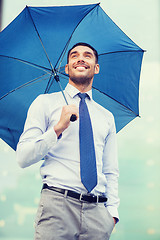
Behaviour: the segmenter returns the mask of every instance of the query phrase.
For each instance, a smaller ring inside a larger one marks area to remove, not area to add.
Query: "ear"
[[[95,74],[98,74],[100,70],[100,68],[99,64],[96,64],[95,67]]]
[[[65,73],[68,74],[68,64],[66,64],[65,67]]]

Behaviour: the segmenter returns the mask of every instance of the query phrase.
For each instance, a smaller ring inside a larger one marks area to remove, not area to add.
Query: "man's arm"
[[[29,166],[41,160],[47,153],[51,146],[55,144],[57,140],[57,138],[56,133],[55,133],[53,128],[51,128],[46,131],[47,127],[47,121],[45,109],[48,109],[45,107],[43,95],[39,95],[34,101],[31,105],[28,111],[27,118],[25,123],[24,130],[20,138],[17,146],[16,153],[17,161],[22,168],[28,167]]]
[[[48,126],[48,117],[47,108],[44,103],[43,95],[41,95],[32,103],[29,109],[23,132],[20,138],[18,143],[16,152],[17,156],[17,161],[22,168],[27,167],[39,161],[44,158],[51,148],[57,143],[59,135],[69,126],[70,122],[70,116],[75,113],[78,119],[78,111],[76,106],[72,105],[67,105],[62,108],[61,116],[59,122],[54,126]]]
[[[103,171],[107,180],[106,195],[108,199],[106,206],[110,214],[114,217],[114,221],[117,222],[119,219],[118,210],[117,210],[119,205],[118,188],[118,182],[119,172],[118,165],[117,150],[116,131],[115,126],[114,119],[113,119],[109,133],[107,137],[106,137],[104,150],[103,159]]]

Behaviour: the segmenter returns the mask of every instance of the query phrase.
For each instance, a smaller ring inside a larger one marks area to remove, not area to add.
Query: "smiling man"
[[[85,43],[78,43],[71,48],[68,53],[68,61],[65,70],[69,77],[69,82],[65,90],[65,95],[70,105],[66,105],[61,92],[56,93],[41,95],[33,102],[29,109],[23,133],[20,138],[17,148],[17,160],[21,167],[27,167],[43,159],[44,161],[40,170],[43,182],[41,197],[36,219],[35,240],[70,240],[75,239],[94,240],[105,240],[109,239],[114,226],[118,219],[118,213],[117,209],[119,204],[118,191],[118,177],[119,173],[118,168],[116,142],[116,133],[114,119],[112,114],[94,101],[92,98],[92,86],[94,75],[99,73],[98,55],[96,50],[91,46]],[[71,123],[70,119],[72,114],[76,115],[76,121]]]
[[[99,72],[98,56],[96,53],[96,51],[86,46],[80,46],[78,45],[68,52],[68,63],[66,66],[66,73],[70,74],[69,75],[69,83],[74,84],[76,84],[73,86],[80,85],[87,88],[86,90],[90,90],[91,89],[93,80],[94,74],[98,74]]]

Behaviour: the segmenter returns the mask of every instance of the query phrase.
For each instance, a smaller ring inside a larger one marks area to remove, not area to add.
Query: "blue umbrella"
[[[132,120],[139,115],[139,82],[142,60],[144,51],[131,40],[109,17],[98,4],[92,4],[90,5],[64,6],[60,7],[26,7],[0,34],[0,133],[0,137],[15,150],[20,134],[22,133],[27,111],[31,103],[39,94],[58,91],[65,88],[68,81],[68,77],[63,70],[67,60],[67,52],[76,42],[85,42],[91,45],[97,50],[99,54],[100,74],[95,76],[93,84],[93,99],[114,114],[117,132]]]

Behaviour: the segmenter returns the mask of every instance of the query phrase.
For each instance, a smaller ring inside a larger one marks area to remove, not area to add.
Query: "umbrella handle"
[[[70,121],[73,122],[77,120],[77,118],[75,114],[72,114],[70,118]]]

